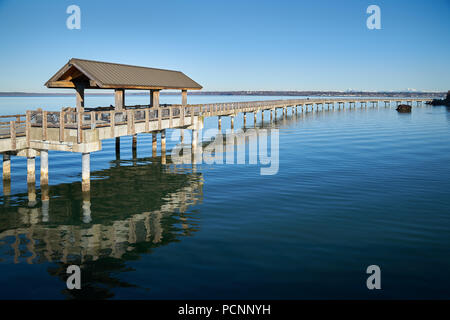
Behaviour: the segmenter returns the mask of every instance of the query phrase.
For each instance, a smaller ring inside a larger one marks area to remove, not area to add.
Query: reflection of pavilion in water
[[[157,163],[150,164],[146,159],[139,159],[139,163],[135,159],[132,166],[117,166],[94,174],[104,179],[93,180],[94,188],[90,195],[80,193],[77,183],[50,186],[50,202],[31,208],[24,205],[0,208],[0,242],[0,246],[10,246],[9,251],[14,257],[14,264],[24,260],[28,263],[48,262],[81,263],[107,257],[120,259],[134,252],[138,244],[140,253],[147,252],[152,248],[178,240],[178,236],[187,236],[198,229],[195,217],[186,213],[187,208],[202,200],[202,189],[203,181],[201,175],[186,169],[173,166],[162,167]]]

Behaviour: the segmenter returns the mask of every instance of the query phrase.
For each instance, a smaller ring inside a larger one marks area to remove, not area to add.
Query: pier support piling
[[[5,153],[3,155],[3,181],[10,181],[11,177],[11,172],[10,155]]]
[[[198,131],[195,129],[192,130],[191,147],[193,152],[195,152],[195,150],[197,146]]]
[[[161,152],[166,152],[166,132],[165,130],[161,130]]]
[[[218,116],[218,130],[221,131],[221,116]]]
[[[41,196],[41,200],[44,201],[48,201],[49,199],[49,193],[48,184],[49,180],[48,173],[48,150],[41,150],[40,155],[40,176]]]
[[[152,132],[152,156],[155,157],[156,157],[157,153],[157,134],[156,132]]]
[[[8,154],[3,154],[3,194],[6,196],[10,195],[11,189],[11,174],[10,169],[11,171],[10,164],[10,155]]]
[[[137,134],[134,134],[132,137],[132,149],[133,153],[136,153],[137,147]]]
[[[48,150],[41,150],[40,157],[40,182],[41,186],[47,186],[48,184],[49,179],[48,174]]]
[[[231,116],[231,128],[233,131],[234,127],[234,116]]]
[[[90,153],[82,153],[82,192],[89,192],[90,190]]]
[[[166,135],[165,130],[162,130],[161,133],[161,162],[162,164],[166,164]]]
[[[35,157],[27,157],[27,183],[28,185],[32,184],[35,185]]]
[[[119,160],[120,158],[120,137],[116,137],[115,140],[115,148],[116,156],[116,160]]]

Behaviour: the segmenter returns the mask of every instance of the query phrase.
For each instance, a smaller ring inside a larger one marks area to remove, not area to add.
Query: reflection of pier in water
[[[198,229],[196,219],[186,212],[190,206],[202,200],[202,189],[203,181],[201,175],[175,166],[162,166],[158,163],[149,164],[149,159],[140,159],[131,166],[117,166],[103,171],[95,172],[95,176],[106,177],[92,182],[96,186],[88,198],[78,191],[77,183],[63,184],[50,187],[51,196],[47,205],[29,208],[25,205],[0,208],[0,246],[3,252],[8,251],[14,258],[14,263],[25,261],[29,263],[49,262],[82,263],[106,257],[121,259],[125,254],[132,254],[137,244],[145,252],[152,248],[178,240],[178,236],[187,236]],[[5,246],[11,247],[5,251]]]

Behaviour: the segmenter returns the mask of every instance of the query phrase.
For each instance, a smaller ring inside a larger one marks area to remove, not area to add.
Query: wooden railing
[[[296,105],[304,105],[353,102],[412,101],[430,101],[430,99],[388,99],[384,98],[376,99],[349,98],[341,99],[300,99],[255,101],[186,105],[161,105],[157,107],[151,107],[144,105],[127,106],[122,110],[110,110],[111,107],[101,108],[96,108],[92,111],[78,112],[63,110],[59,112],[47,111],[27,111],[26,115],[14,115],[0,116],[0,138],[11,138],[11,148],[15,147],[15,141],[17,137],[26,136],[29,145],[30,136],[29,131],[34,127],[42,128],[42,140],[47,140],[47,132],[49,128],[59,128],[59,141],[65,141],[64,129],[77,129],[77,143],[83,143],[82,130],[104,127],[111,127],[111,132],[114,133],[114,127],[118,125],[127,125],[127,134],[135,134],[135,123],[145,123],[145,129],[149,131],[149,121],[158,121],[158,129],[161,130],[161,121],[169,118],[171,128],[173,118],[181,119],[178,126],[185,126],[185,118],[196,116],[209,116],[231,114],[238,111],[242,112]]]
[[[26,135],[26,122],[25,115],[7,115],[3,116],[0,116],[0,138],[11,138],[11,149],[16,149],[16,138],[21,137]]]

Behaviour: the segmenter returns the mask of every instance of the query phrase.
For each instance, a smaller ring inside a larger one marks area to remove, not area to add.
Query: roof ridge
[[[174,72],[181,73],[183,74],[184,73],[178,70],[174,70],[158,68],[150,67],[139,66],[126,64],[109,62],[100,61],[85,59],[75,58],[71,58],[69,62],[70,62],[73,60],[78,61],[82,61],[98,63],[107,64],[117,65],[131,67],[146,69],[150,69],[164,71]]]

